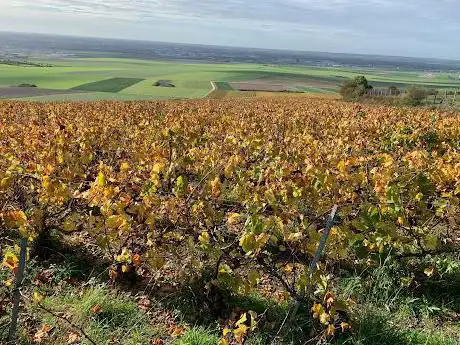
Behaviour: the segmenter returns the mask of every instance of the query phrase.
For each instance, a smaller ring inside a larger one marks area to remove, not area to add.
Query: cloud
[[[199,44],[201,39],[208,39],[219,45],[220,37],[233,42],[241,41],[256,46],[275,47],[336,51],[340,49],[347,51],[374,51],[380,53],[422,55],[422,49],[428,50],[435,48],[448,53],[452,48],[451,40],[460,34],[460,26],[457,16],[460,5],[456,0],[404,0],[229,0],[223,1],[207,0],[6,0],[0,0],[0,22],[12,13],[23,22],[26,17],[39,24],[41,18],[44,28],[49,23],[67,21],[58,28],[49,27],[49,31],[69,30],[86,35],[100,23],[104,23],[111,28],[114,36],[126,36],[129,32],[129,38],[145,38],[145,29],[150,28],[164,32],[164,40],[179,38],[183,42],[194,41]],[[84,18],[86,25],[80,26]],[[129,24],[133,28],[125,31]],[[170,35],[166,28],[175,33]]]
[[[382,10],[389,12],[413,10],[422,8],[426,5],[426,12],[431,12],[433,8],[428,0],[408,0],[404,1],[386,0],[331,0],[327,1],[321,0],[229,0],[225,1],[205,0],[197,0],[193,1],[185,0],[10,0],[11,6],[26,8],[33,8],[45,11],[55,11],[69,13],[84,13],[97,16],[122,18],[128,20],[135,20],[150,17],[164,17],[204,19],[248,20],[304,23],[307,19],[318,18],[326,21],[328,16],[346,15],[350,16],[365,13],[369,15],[382,14]],[[453,5],[454,1],[440,0],[445,5]]]
[[[416,29],[422,29],[423,21],[441,20],[450,25],[456,24],[456,14],[459,7],[453,0],[439,0],[435,6],[431,0],[407,0],[403,1],[389,0],[268,0],[229,0],[223,1],[207,0],[47,0],[10,0],[10,6],[25,9],[34,9],[38,11],[93,16],[130,21],[146,21],[158,18],[189,21],[197,20],[244,22],[248,25],[253,24],[277,24],[306,26],[311,25],[317,25],[331,29],[337,28],[348,31],[365,31],[372,30],[383,32],[390,30],[394,27],[401,30],[413,31],[414,27],[410,23],[417,25]]]

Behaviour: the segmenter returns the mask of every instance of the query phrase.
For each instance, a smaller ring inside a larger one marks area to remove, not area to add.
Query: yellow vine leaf
[[[230,213],[227,218],[227,221],[229,225],[234,225],[238,223],[241,217],[239,213]]]
[[[45,298],[42,294],[37,291],[36,290],[33,294],[33,299],[34,303],[41,303],[44,299]]]
[[[128,171],[130,168],[130,166],[128,162],[123,162],[120,167],[120,171],[123,172],[128,172]]]
[[[19,260],[16,255],[10,252],[8,252],[4,255],[3,262],[3,266],[4,266],[15,272],[17,271],[19,263]]]
[[[218,345],[229,345],[229,343],[225,338],[221,338],[223,339],[220,339]]]
[[[15,210],[13,211],[7,211],[1,214],[0,214],[5,222],[7,227],[12,228],[19,228],[24,227],[28,225],[27,218],[26,214],[21,210]]]
[[[429,277],[430,277],[434,274],[435,268],[433,266],[429,266],[431,267],[427,267],[424,271],[424,274]]]
[[[336,331],[335,326],[332,324],[328,326],[327,329],[327,335],[331,337],[334,336],[334,335]]]
[[[319,318],[319,317],[324,311],[324,309],[322,305],[317,303],[315,303],[312,308],[313,317],[315,318]]]
[[[208,232],[204,231],[200,234],[199,238],[199,242],[203,245],[205,246],[210,244],[210,237]]]
[[[326,324],[329,323],[329,322],[331,318],[330,314],[324,311],[319,315],[319,319],[322,324]]]
[[[210,184],[211,184],[211,192],[214,197],[219,197],[221,193],[221,188],[222,186],[219,177],[216,177],[216,178],[212,180]]]
[[[105,186],[106,182],[106,179],[104,174],[101,170],[98,175],[96,181],[98,186],[102,187]]]

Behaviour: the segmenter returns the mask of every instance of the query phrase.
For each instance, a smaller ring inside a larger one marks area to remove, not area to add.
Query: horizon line
[[[460,62],[460,59],[454,59],[413,56],[393,55],[388,55],[365,53],[353,53],[324,51],[308,50],[297,50],[278,48],[269,48],[255,47],[231,45],[203,44],[199,43],[162,41],[141,39],[108,37],[77,35],[40,32],[14,31],[0,30],[0,34],[6,34],[7,33],[12,34],[25,35],[48,36],[91,39],[96,40],[106,40],[151,43],[155,43],[183,45],[207,47],[224,48],[245,49],[263,51],[272,51],[281,52],[302,53],[325,54],[336,55],[340,55],[360,57],[371,57],[386,58],[403,59],[424,60],[425,62],[429,61],[452,62]]]

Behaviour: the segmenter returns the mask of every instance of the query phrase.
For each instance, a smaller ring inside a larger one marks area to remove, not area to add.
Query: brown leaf
[[[92,305],[91,311],[93,314],[97,314],[101,312],[102,308],[101,305],[97,304],[96,303],[93,307]]]
[[[163,340],[158,338],[155,338],[150,341],[150,345],[163,345],[165,344]]]
[[[141,263],[141,258],[139,254],[135,254],[132,258],[132,263],[135,265],[139,266]]]
[[[33,338],[34,342],[41,343],[43,339],[47,338],[52,330],[52,327],[48,324],[44,324],[39,331],[36,332]]]
[[[109,276],[111,280],[116,280],[116,279],[118,276],[117,268],[113,266],[112,266],[110,270],[109,271]]]
[[[169,333],[171,337],[179,337],[185,333],[186,329],[183,327],[179,327],[172,325],[169,329]]]
[[[72,331],[69,331],[68,335],[68,339],[67,343],[70,344],[76,344],[80,342],[81,338],[81,336],[79,334]]]
[[[43,270],[37,274],[33,280],[33,282],[36,286],[40,286],[44,284],[48,284],[51,283],[54,277],[54,274],[52,270]]]
[[[150,308],[152,303],[151,302],[148,298],[144,297],[141,297],[138,301],[138,306],[143,312],[147,312]]]

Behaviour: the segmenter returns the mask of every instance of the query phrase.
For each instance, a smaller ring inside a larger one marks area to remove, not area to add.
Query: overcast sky
[[[107,37],[161,41],[264,48],[376,54],[447,58],[460,59],[460,49],[458,42],[460,35],[460,2],[456,0],[7,0],[6,0],[0,0],[0,31],[13,31],[66,34],[82,36]]]

